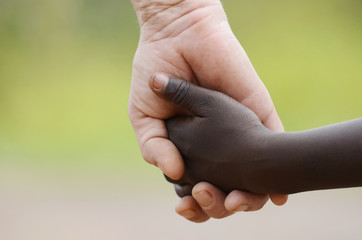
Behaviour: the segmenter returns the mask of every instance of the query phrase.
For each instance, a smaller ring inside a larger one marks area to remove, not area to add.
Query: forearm
[[[292,133],[273,133],[268,136],[264,153],[256,168],[258,173],[258,186],[253,186],[256,192],[281,193],[293,193],[314,190],[351,187],[362,186],[362,118],[358,119],[311,130]]]

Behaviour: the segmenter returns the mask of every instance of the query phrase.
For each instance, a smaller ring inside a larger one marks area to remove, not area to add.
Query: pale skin
[[[157,97],[148,86],[149,79],[155,72],[160,72],[184,79],[204,87],[222,92],[235,99],[252,110],[266,127],[275,131],[283,131],[283,127],[277,114],[269,94],[253,67],[245,52],[232,32],[221,4],[219,0],[132,0],[137,13],[141,32],[139,44],[134,58],[132,80],[129,101],[129,116],[134,129],[144,159],[151,164],[158,166],[166,175],[173,179],[180,179],[184,172],[183,160],[178,150],[169,139],[164,120],[176,115],[178,111],[175,106]],[[269,195],[260,195],[239,191],[234,191],[227,195],[209,183],[203,182],[196,185],[192,191],[192,196],[183,197],[176,207],[176,212],[191,221],[198,222],[203,222],[211,218],[224,218],[238,211],[251,211],[260,210],[269,199]],[[271,200],[277,205],[283,205],[287,199],[287,195],[270,195]]]

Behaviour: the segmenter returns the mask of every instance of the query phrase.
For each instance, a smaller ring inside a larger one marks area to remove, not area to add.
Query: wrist
[[[183,5],[189,4],[190,0],[132,0],[132,3],[135,9],[140,25],[142,26],[146,23],[153,19],[153,24],[160,22],[165,19],[163,19],[157,18],[157,15],[163,12],[167,12],[170,8],[176,9],[182,6]],[[159,21],[154,21],[157,19]]]
[[[155,38],[169,37],[177,34],[205,18],[212,15],[213,17],[222,15],[226,18],[220,0],[132,0],[141,28],[141,40],[147,40],[151,37],[158,36]],[[215,13],[215,9],[211,9],[215,7],[219,9]]]
[[[286,167],[278,163],[282,154],[283,156],[283,150],[284,148],[282,139],[284,138],[284,133],[274,132],[262,126],[254,133],[256,133],[254,137],[248,139],[252,139],[253,144],[249,148],[251,149],[250,158],[250,162],[245,166],[247,170],[244,174],[247,181],[245,181],[246,189],[251,192],[262,194],[268,194],[274,192],[275,188],[278,184],[277,178],[282,177],[281,172],[281,168]]]

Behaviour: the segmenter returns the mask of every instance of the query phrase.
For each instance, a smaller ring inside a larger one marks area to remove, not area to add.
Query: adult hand
[[[232,32],[221,4],[219,0],[133,0],[141,28],[140,40],[134,60],[131,88],[129,102],[129,116],[134,129],[144,159],[148,162],[157,166],[168,176],[173,179],[181,178],[184,171],[183,159],[177,149],[168,138],[164,120],[178,113],[178,108],[157,97],[148,86],[148,81],[151,75],[156,72],[161,72],[190,81],[201,86],[223,92],[253,110],[265,126],[275,131],[284,131],[269,94],[253,68],[245,52]],[[199,222],[206,221],[209,217],[222,218],[230,215],[236,211],[246,210],[250,211],[259,209],[268,201],[268,196],[251,194],[239,191],[232,191],[227,197],[222,191],[207,183],[199,183],[193,189],[193,197],[189,196],[182,199],[176,208],[176,212],[192,221]],[[277,206],[286,203],[287,196],[274,195],[270,198]]]

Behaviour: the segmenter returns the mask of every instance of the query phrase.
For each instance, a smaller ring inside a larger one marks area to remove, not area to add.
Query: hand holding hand
[[[214,91],[199,87],[182,80],[170,78],[167,84],[162,90],[154,91],[158,95],[173,103],[188,115],[176,116],[166,121],[169,137],[184,156],[186,171],[180,180],[167,179],[173,183],[178,184],[176,190],[180,196],[189,195],[193,186],[202,180],[213,184],[228,193],[236,189],[263,194],[273,193],[288,194],[305,191],[327,189],[361,186],[362,182],[362,147],[362,118],[309,130],[296,132],[280,133],[274,132],[265,128],[253,112],[233,99],[219,92]]]
[[[157,166],[172,179],[178,179],[183,175],[184,167],[182,158],[176,147],[168,139],[168,135],[164,120],[177,114],[178,110],[175,106],[156,97],[148,86],[148,80],[153,73],[160,72],[173,75],[205,87],[225,93],[253,110],[265,126],[277,131],[284,130],[266,89],[256,73],[245,52],[232,32],[221,4],[219,0],[133,0],[141,27],[141,33],[139,45],[134,59],[132,79],[129,101],[129,116],[134,129],[144,159],[148,162]],[[258,210],[268,201],[267,195],[262,196],[236,191],[227,196],[223,192],[210,184],[200,183],[195,186],[193,197],[184,197],[176,208],[177,212],[191,220],[198,222],[205,221],[210,217],[220,218],[228,216],[242,205],[247,205],[249,210]],[[275,195],[270,197],[275,203],[282,204],[286,202],[286,196]]]
[[[234,190],[246,190],[251,192],[267,194],[269,192],[258,192],[260,184],[263,180],[263,176],[258,176],[257,168],[261,167],[263,154],[262,147],[267,134],[272,133],[263,126],[258,118],[252,111],[233,99],[219,92],[208,90],[178,79],[170,78],[168,83],[164,89],[160,90],[153,89],[156,94],[174,104],[187,115],[176,116],[166,121],[169,138],[181,152],[185,161],[185,173],[181,179],[175,180],[165,177],[171,182],[177,184],[176,191],[180,197],[191,195],[192,188],[199,182],[206,181],[213,184],[228,193]]]

